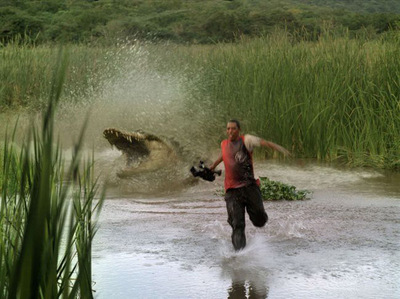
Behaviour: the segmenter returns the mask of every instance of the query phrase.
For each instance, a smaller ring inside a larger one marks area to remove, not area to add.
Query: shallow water
[[[94,241],[93,278],[95,282],[96,298],[400,298],[400,185],[400,175],[366,170],[350,170],[311,164],[307,162],[292,164],[257,162],[256,174],[294,185],[299,189],[309,189],[314,192],[310,200],[298,202],[264,202],[269,218],[268,224],[262,228],[254,228],[248,219],[246,230],[248,245],[243,251],[235,253],[230,242],[230,232],[223,198],[216,194],[221,190],[222,177],[212,183],[202,182],[188,189],[159,196],[122,195],[116,191],[111,190],[101,215],[98,232]]]

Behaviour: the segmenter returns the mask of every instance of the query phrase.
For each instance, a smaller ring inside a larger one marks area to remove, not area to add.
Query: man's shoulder
[[[245,135],[241,135],[246,139],[251,138],[249,139],[254,138],[258,138],[260,137],[250,134],[243,134]]]
[[[249,134],[245,134],[244,136],[243,134],[243,140],[246,142],[253,142],[251,143],[255,142],[258,143],[261,139],[260,137],[253,135]]]
[[[258,137],[253,135],[247,134],[243,136],[243,140],[246,147],[250,152],[255,147],[260,146],[261,138]]]

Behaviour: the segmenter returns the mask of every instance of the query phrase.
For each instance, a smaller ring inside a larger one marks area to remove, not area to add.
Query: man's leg
[[[242,190],[232,189],[225,193],[225,198],[228,215],[228,222],[232,228],[232,243],[236,251],[241,249],[246,246],[245,228],[245,206],[243,200],[240,195]]]
[[[264,207],[261,193],[259,187],[256,185],[251,185],[247,187],[245,187],[246,195],[246,208],[249,215],[250,219],[255,226],[260,227],[264,226],[268,220],[268,217]]]

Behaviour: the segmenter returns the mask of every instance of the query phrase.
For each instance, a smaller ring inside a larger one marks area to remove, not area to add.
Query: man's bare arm
[[[272,149],[282,153],[282,154],[286,156],[290,156],[291,155],[289,151],[283,147],[270,141],[267,141],[262,139],[260,142],[260,145],[266,147],[268,147]]]

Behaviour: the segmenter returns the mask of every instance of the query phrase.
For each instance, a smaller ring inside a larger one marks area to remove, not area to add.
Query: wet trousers
[[[228,222],[232,228],[232,243],[236,251],[246,247],[245,224],[245,211],[246,209],[250,219],[254,226],[259,227],[263,227],[268,220],[267,214],[265,211],[260,190],[256,183],[251,185],[234,189],[228,189],[225,194],[225,198],[228,215]]]

